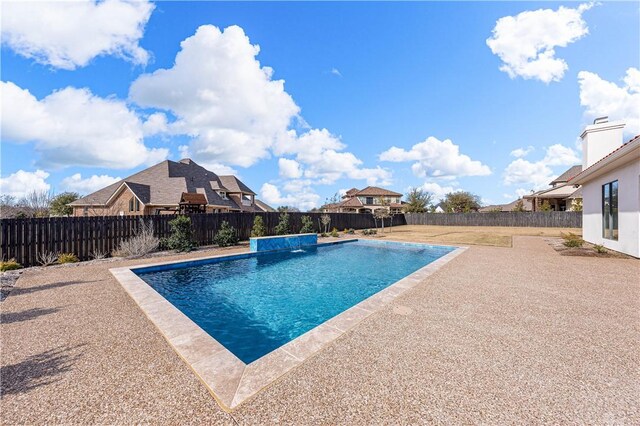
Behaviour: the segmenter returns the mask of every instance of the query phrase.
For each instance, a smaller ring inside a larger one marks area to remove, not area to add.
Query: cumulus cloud
[[[83,179],[81,173],[77,173],[63,179],[60,183],[60,188],[64,191],[72,191],[84,195],[89,194],[121,180],[121,177],[114,177],[106,175],[94,175]]]
[[[629,68],[626,72],[622,85],[607,81],[596,74],[586,71],[578,72],[578,79],[580,87],[580,104],[585,107],[585,115],[591,121],[598,116],[609,116],[611,120],[624,120],[627,124],[625,128],[625,133],[632,135],[640,134],[640,70],[636,68]]]
[[[165,114],[161,112],[155,112],[147,117],[143,124],[143,132],[145,136],[152,136],[157,134],[161,134],[168,133],[169,129],[167,118]]]
[[[567,8],[561,5],[557,10],[545,9],[523,12],[515,16],[508,16],[498,19],[494,28],[492,36],[486,42],[493,53],[499,56],[503,63],[499,70],[507,73],[512,79],[519,76],[525,79],[537,79],[546,83],[553,81],[560,81],[568,67],[567,63],[563,59],[555,57],[555,48],[560,47],[565,47],[588,34],[588,27],[582,17],[583,13],[592,7],[593,3],[579,5],[577,8]]]
[[[531,184],[534,188],[539,189],[545,187],[554,177],[552,169],[543,162],[532,162],[519,158],[510,163],[505,170],[504,175],[504,182],[506,185],[521,184]]]
[[[443,186],[435,182],[426,182],[418,188],[421,189],[432,194],[433,194],[433,201],[437,202],[444,199],[445,195],[449,193],[454,192],[458,190],[456,185]]]
[[[285,158],[280,158],[278,162],[279,166],[280,176],[285,178],[296,179],[302,177],[302,170],[300,165],[297,161]]]
[[[543,159],[535,162],[526,160],[522,158],[518,158],[509,164],[505,170],[503,176],[503,181],[504,185],[527,184],[538,190],[547,187],[549,183],[557,176],[550,166],[570,166],[580,164],[581,160],[572,148],[559,144],[555,144],[545,148],[545,155]],[[523,189],[516,190],[517,196],[521,196],[530,193]]]
[[[536,149],[532,146],[528,146],[527,148],[518,148],[512,151],[511,151],[510,155],[517,158],[521,158],[525,157]]]
[[[114,55],[125,59],[135,64],[146,64],[150,55],[138,44],[143,35],[144,29],[154,7],[150,2],[113,0],[101,1],[86,0],[80,1],[44,2],[39,3],[12,1],[2,3],[1,32],[2,42],[20,55],[52,67],[70,70],[85,66],[95,57],[103,55]]]
[[[34,172],[30,172],[22,170],[15,172],[4,178],[0,178],[0,193],[3,195],[9,195],[19,199],[33,191],[39,192],[44,191],[49,191],[51,187],[45,180],[49,177],[49,173],[39,169]]]
[[[43,166],[60,167],[75,165],[123,169],[132,168],[142,164],[151,164],[164,160],[168,153],[168,149],[151,149],[144,146],[142,125],[137,115],[120,100],[95,96],[87,89],[80,89],[69,87],[54,92],[40,100],[27,91],[10,82],[0,82],[0,93],[2,109],[1,126],[3,140],[21,143],[35,142],[34,149],[43,156],[37,162]]]
[[[332,74],[338,77],[343,77],[340,71],[336,68],[332,68],[330,72]]]
[[[380,167],[372,168],[362,168],[362,161],[352,153],[343,151],[347,146],[336,136],[332,134],[326,129],[312,129],[298,136],[294,131],[290,131],[287,138],[281,139],[274,147],[274,152],[278,155],[295,155],[295,162],[304,165],[304,177],[313,179],[320,184],[330,184],[341,178],[347,178],[366,181],[368,185],[384,185],[389,184],[391,177],[391,172]]]
[[[141,106],[170,111],[177,117],[176,121],[169,123],[172,133],[193,136],[190,149],[196,161],[213,161],[224,164],[248,167],[269,156],[269,150],[278,139],[285,136],[290,122],[299,112],[299,108],[284,88],[284,80],[272,80],[273,69],[261,66],[256,57],[260,49],[258,45],[252,45],[242,29],[237,26],[231,26],[222,31],[210,24],[198,28],[195,34],[182,42],[173,67],[142,75],[130,86],[130,98]]]
[[[574,150],[568,147],[564,146],[560,144],[555,144],[546,148],[546,154],[543,160],[547,165],[556,166],[562,165],[565,166],[580,164],[582,160],[579,158]]]
[[[424,141],[414,145],[409,151],[395,146],[382,153],[379,157],[381,161],[398,162],[405,162],[414,161],[412,168],[413,173],[419,177],[424,177],[453,178],[463,176],[484,176],[492,174],[490,168],[479,161],[473,160],[468,156],[460,153],[459,146],[454,144],[448,139],[441,141],[431,135]]]
[[[320,196],[313,192],[309,186],[303,185],[298,189],[298,192],[285,195],[283,195],[278,187],[270,183],[266,183],[262,185],[260,192],[261,198],[268,204],[275,206],[282,206],[286,205],[296,207],[303,211],[306,211],[319,205]]]

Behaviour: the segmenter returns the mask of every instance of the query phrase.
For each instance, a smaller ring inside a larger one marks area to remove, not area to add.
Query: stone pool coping
[[[414,287],[454,258],[463,253],[468,247],[457,247],[450,252],[314,328],[302,335],[249,364],[243,362],[135,274],[132,270],[145,270],[157,267],[181,264],[200,263],[209,259],[253,257],[254,253],[244,253],[232,255],[220,255],[201,258],[191,261],[175,261],[109,269],[112,274],[174,349],[207,388],[223,410],[230,412],[289,371],[299,365],[372,314],[378,311],[402,294]],[[363,242],[378,244],[397,244],[415,246],[435,246],[439,245],[380,241],[364,239]],[[359,239],[350,239],[341,241],[317,244],[320,246],[353,242]]]

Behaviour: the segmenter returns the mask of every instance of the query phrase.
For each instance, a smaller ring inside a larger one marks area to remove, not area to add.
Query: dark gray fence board
[[[0,259],[13,259],[25,266],[37,265],[39,253],[73,253],[81,260],[89,260],[96,251],[110,253],[117,249],[119,243],[136,234],[141,219],[152,222],[155,233],[160,238],[167,237],[170,233],[169,222],[176,216],[170,215],[131,217],[112,216],[96,217],[68,217],[9,219],[0,219]],[[216,214],[197,214],[191,215],[195,239],[199,245],[211,245],[222,222],[227,221],[236,229],[241,240],[249,239],[255,216],[262,215],[267,234],[272,236],[279,221],[279,213],[218,213]],[[375,222],[371,214],[330,213],[331,220],[330,229],[335,227],[340,230],[347,228],[362,229],[375,227]],[[323,213],[289,213],[291,233],[298,233],[301,227],[301,216],[306,215],[311,216],[315,231],[320,232],[318,219]],[[400,215],[394,218],[394,225],[404,224],[404,217]]]
[[[494,226],[517,227],[547,227],[578,228],[582,228],[582,212],[489,212],[485,213],[408,213],[404,215],[407,225],[427,225],[450,226]]]

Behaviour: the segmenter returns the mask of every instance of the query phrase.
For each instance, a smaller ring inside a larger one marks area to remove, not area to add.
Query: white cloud
[[[421,189],[432,194],[433,194],[433,201],[437,203],[439,201],[443,199],[447,193],[458,191],[457,186],[442,186],[435,182],[426,182],[420,186],[420,190]]]
[[[560,6],[557,10],[543,9],[522,12],[515,16],[508,16],[498,19],[493,30],[493,36],[485,41],[493,53],[499,56],[503,63],[499,70],[506,72],[512,79],[518,76],[528,79],[537,79],[547,83],[561,80],[568,67],[567,63],[562,59],[555,57],[555,47],[565,47],[588,34],[588,26],[582,18],[582,14],[593,6],[593,3],[579,5],[576,9]]]
[[[336,68],[332,68],[330,72],[332,74],[339,77],[343,77],[340,71]]]
[[[281,139],[274,147],[275,155],[295,155],[295,161],[304,166],[304,177],[313,179],[320,184],[330,184],[341,178],[346,178],[366,181],[368,185],[388,185],[392,176],[389,171],[379,167],[373,168],[361,168],[362,162],[353,153],[342,151],[347,147],[337,136],[333,135],[326,129],[312,129],[301,135],[297,135],[294,131],[290,131],[287,138]]]
[[[538,189],[546,187],[551,180],[555,177],[552,170],[542,161],[532,162],[519,158],[510,163],[505,170],[504,175],[504,182],[506,185],[521,184],[531,184],[534,188]]]
[[[0,90],[2,110],[1,125],[3,140],[21,143],[35,142],[34,149],[42,155],[37,164],[52,167],[61,167],[73,165],[123,169],[132,168],[142,164],[151,164],[164,160],[168,153],[168,149],[149,149],[143,143],[142,125],[136,114],[128,108],[124,102],[113,98],[101,98],[92,94],[88,89],[79,89],[68,87],[52,93],[41,100],[36,99],[28,90],[22,89],[11,82],[0,82]]]
[[[41,192],[42,191],[49,191],[51,187],[45,180],[49,177],[49,173],[39,169],[34,172],[28,172],[23,170],[19,170],[4,178],[0,178],[0,193],[4,195],[9,195],[19,199],[23,197],[27,194],[33,191]]]
[[[518,158],[509,164],[505,170],[503,176],[504,185],[529,184],[535,189],[541,189],[547,187],[549,183],[557,176],[551,168],[551,166],[570,166],[580,164],[581,160],[572,148],[559,144],[555,144],[545,148],[545,155],[543,159],[535,162],[526,160],[522,158]],[[523,189],[517,189],[516,194],[520,196],[530,193]]]
[[[517,189],[516,189],[515,193],[518,198],[520,198],[531,193],[531,190],[527,190],[523,188],[519,188]]]
[[[532,146],[528,146],[527,148],[518,148],[512,151],[511,151],[510,155],[517,158],[521,158],[525,157],[536,149]]]
[[[604,80],[595,73],[584,71],[578,72],[578,79],[580,87],[580,104],[586,108],[585,114],[590,121],[601,116],[608,116],[612,120],[624,120],[627,124],[624,130],[626,134],[637,135],[640,131],[640,70],[636,68],[629,68],[623,80],[623,86]]]
[[[173,67],[142,75],[130,86],[130,97],[141,106],[171,111],[178,119],[169,124],[173,133],[189,135],[194,138],[189,147],[195,160],[201,162],[213,162],[248,167],[269,156],[269,150],[279,138],[285,137],[290,122],[299,112],[299,108],[284,88],[284,80],[272,80],[273,69],[263,66],[255,59],[260,50],[258,45],[252,45],[242,29],[237,26],[228,27],[222,32],[214,26],[206,25],[198,28],[195,34],[182,42]]]
[[[302,186],[297,193],[291,193],[283,196],[278,187],[270,183],[264,183],[260,191],[262,201],[263,200],[268,204],[275,206],[281,206],[286,205],[296,207],[303,211],[306,211],[319,205],[320,196],[314,193],[308,186],[302,185]]]
[[[412,170],[415,175],[419,177],[424,177],[453,178],[463,176],[484,176],[492,174],[490,168],[479,161],[473,160],[468,156],[460,153],[459,146],[454,144],[448,139],[441,141],[436,138],[431,136],[424,141],[414,145],[409,151],[395,146],[380,154],[380,161],[400,162],[415,161],[412,166]]]
[[[297,161],[285,158],[280,158],[278,161],[280,176],[291,179],[296,179],[302,177],[302,170],[300,165]]]
[[[1,34],[2,42],[20,55],[53,67],[70,70],[87,65],[93,58],[103,55],[113,55],[121,57],[135,64],[146,64],[150,55],[138,44],[143,35],[144,28],[154,8],[153,4],[146,1],[130,1],[112,0],[99,2],[87,0],[86,1],[30,2],[11,1],[2,3]]]
[[[143,132],[145,136],[152,136],[157,134],[161,134],[169,132],[169,128],[167,118],[165,114],[161,112],[157,112],[150,115],[146,119],[143,124]]]
[[[121,177],[114,177],[106,175],[93,175],[87,178],[83,179],[81,173],[77,173],[63,179],[60,183],[60,186],[63,191],[70,191],[77,192],[82,195],[89,194],[121,180]]]
[[[561,165],[566,166],[580,164],[582,160],[579,158],[574,150],[568,147],[566,147],[560,144],[555,144],[550,146],[546,150],[546,154],[543,162],[551,166],[557,166]]]

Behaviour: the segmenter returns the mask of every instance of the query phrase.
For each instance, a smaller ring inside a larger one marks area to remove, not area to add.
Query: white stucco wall
[[[640,162],[633,161],[613,171],[597,177],[583,184],[583,238],[587,241],[594,244],[600,244],[608,248],[640,258]],[[602,238],[602,185],[618,179],[618,193],[619,197],[618,204],[619,209],[618,220],[619,239],[616,241]]]

